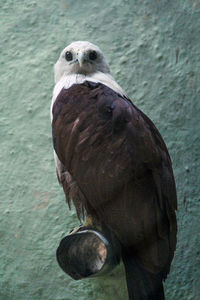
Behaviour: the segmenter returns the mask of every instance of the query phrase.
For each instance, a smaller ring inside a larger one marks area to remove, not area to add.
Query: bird
[[[176,246],[177,236],[177,223],[176,219],[177,201],[176,186],[172,166],[172,162],[166,145],[160,133],[150,118],[137,107],[111,75],[110,67],[103,53],[99,47],[87,41],[76,41],[65,47],[54,66],[55,86],[53,92],[51,107],[52,136],[56,169],[58,180],[63,188],[67,203],[73,203],[79,219],[86,219],[85,226],[104,228],[109,235],[118,241],[120,246],[120,255],[124,265],[129,300],[161,300],[165,299],[163,283],[169,273]]]

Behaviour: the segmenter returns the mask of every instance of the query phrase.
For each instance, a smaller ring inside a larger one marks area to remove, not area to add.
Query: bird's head
[[[111,73],[107,62],[101,50],[95,45],[89,42],[85,41],[78,41],[72,43],[63,50],[62,51],[59,58],[54,67],[55,81],[57,83],[63,75],[69,75],[78,74],[91,75],[96,72]]]

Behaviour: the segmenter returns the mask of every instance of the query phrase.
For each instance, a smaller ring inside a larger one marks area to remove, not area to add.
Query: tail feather
[[[126,275],[126,279],[129,297],[129,300],[165,300],[164,290],[163,287],[162,280],[161,276],[150,273],[143,268],[131,255],[123,254],[122,253],[122,258],[124,263]]]

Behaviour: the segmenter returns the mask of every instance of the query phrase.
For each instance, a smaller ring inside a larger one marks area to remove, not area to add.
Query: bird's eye
[[[90,51],[89,55],[89,59],[92,60],[96,60],[97,58],[97,52],[95,51]]]
[[[67,61],[71,61],[73,58],[72,53],[69,51],[68,50],[65,54],[65,58]]]

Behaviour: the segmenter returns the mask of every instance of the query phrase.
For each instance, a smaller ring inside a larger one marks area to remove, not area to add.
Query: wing
[[[72,198],[78,212],[81,204],[89,214],[93,215],[106,225],[112,231],[124,246],[134,252],[139,262],[149,271],[155,273],[162,272],[163,276],[167,275],[174,252],[176,243],[176,191],[171,162],[166,146],[161,136],[151,120],[136,107],[132,103],[129,99],[123,97],[104,85],[88,82],[78,85],[74,85],[68,89],[63,89],[58,96],[53,107],[53,120],[52,127],[54,148],[60,161],[72,178],[76,188]]]

